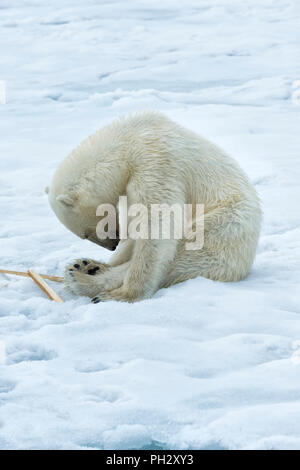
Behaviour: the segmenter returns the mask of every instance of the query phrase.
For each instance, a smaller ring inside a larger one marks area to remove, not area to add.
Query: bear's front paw
[[[101,263],[90,259],[84,258],[86,259],[81,259],[75,260],[75,262],[67,266],[66,270],[67,270],[71,273],[78,271],[85,274],[92,275],[98,274],[102,273],[108,269],[108,265],[104,263]]]
[[[89,259],[79,259],[74,262],[66,267],[64,279],[64,284],[69,290],[77,295],[82,295],[86,296],[93,297],[99,292],[99,288],[97,282],[97,277],[108,269],[110,267],[108,265]]]

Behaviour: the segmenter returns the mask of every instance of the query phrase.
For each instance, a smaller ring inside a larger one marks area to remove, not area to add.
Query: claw
[[[97,296],[93,298],[92,299],[91,301],[96,304],[100,302],[101,302],[101,298],[98,296]]]

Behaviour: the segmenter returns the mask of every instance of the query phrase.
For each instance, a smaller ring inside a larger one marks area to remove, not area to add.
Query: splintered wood
[[[58,302],[64,302],[62,298],[48,285],[44,279],[48,279],[52,281],[59,282],[63,282],[63,277],[53,276],[41,274],[36,273],[33,269],[29,269],[28,272],[23,272],[7,270],[0,269],[0,273],[16,275],[29,277],[33,279],[34,281],[47,296],[52,300]]]
[[[17,271],[7,270],[0,269],[0,273],[7,274],[23,276],[27,277],[31,277],[29,273],[27,272],[21,272]],[[63,277],[47,275],[43,274],[39,274],[42,278],[57,282],[63,282],[64,278]]]
[[[55,301],[58,302],[63,302],[63,301],[60,297],[45,281],[41,276],[32,269],[28,270],[28,272],[30,276],[36,283],[46,294],[50,299]]]

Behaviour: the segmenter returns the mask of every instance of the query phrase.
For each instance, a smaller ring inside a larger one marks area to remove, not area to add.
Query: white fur
[[[148,206],[154,203],[205,204],[205,231],[204,246],[202,250],[190,251],[185,250],[185,240],[122,240],[108,265],[88,260],[87,267],[79,260],[77,269],[72,265],[68,266],[65,276],[67,286],[76,294],[97,297],[96,301],[114,299],[126,301],[135,301],[150,297],[159,289],[197,276],[201,276],[220,281],[237,281],[244,278],[250,270],[255,254],[260,229],[261,213],[258,197],[247,177],[235,161],[215,145],[156,112],[145,112],[118,120],[92,135],[70,154],[57,170],[50,187],[49,198],[52,207],[59,218],[69,229],[79,236],[99,243],[94,232],[97,222],[96,209],[99,204],[110,203],[117,207],[119,195],[127,195],[129,204],[142,203]],[[100,268],[93,277],[87,273],[91,266]]]

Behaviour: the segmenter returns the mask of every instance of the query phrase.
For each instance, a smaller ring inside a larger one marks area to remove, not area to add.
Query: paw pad
[[[71,277],[74,277],[78,271],[84,274],[90,275],[92,276],[96,274],[96,273],[99,274],[106,267],[103,265],[97,265],[100,264],[95,261],[86,259],[81,259],[83,260],[77,260],[72,264],[67,267],[67,271]]]
[[[93,268],[92,268],[87,271],[87,274],[91,275],[95,275],[97,271],[99,271],[100,268],[97,266]]]

